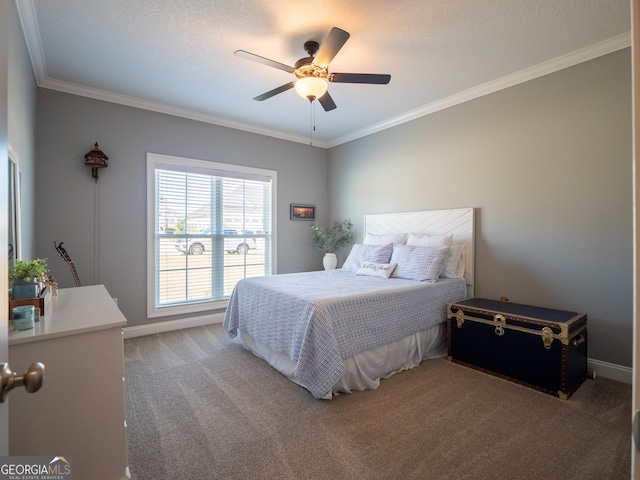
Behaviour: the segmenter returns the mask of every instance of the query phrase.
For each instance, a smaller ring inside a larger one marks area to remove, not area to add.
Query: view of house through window
[[[205,304],[228,299],[239,279],[271,274],[272,230],[271,222],[273,205],[272,192],[275,173],[263,170],[149,154],[149,186],[153,191],[154,210],[150,221],[153,249],[153,293],[153,304],[149,310],[150,316],[183,312],[185,306],[191,306],[188,311],[211,309],[216,305]]]

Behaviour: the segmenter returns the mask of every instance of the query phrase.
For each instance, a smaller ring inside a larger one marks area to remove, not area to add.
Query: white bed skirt
[[[442,357],[447,354],[446,339],[446,323],[440,323],[425,331],[420,332],[388,345],[383,346],[376,349],[359,353],[343,360],[345,367],[345,372],[332,388],[332,394],[327,395],[324,399],[329,399],[334,395],[341,393],[350,393],[355,390],[375,389],[379,387],[381,378],[387,378],[396,373],[416,367],[423,360]],[[295,383],[300,384],[295,377],[296,363],[284,354],[274,351],[264,344],[257,341],[250,335],[243,331],[239,331],[240,340],[245,348],[266,361],[274,368]]]

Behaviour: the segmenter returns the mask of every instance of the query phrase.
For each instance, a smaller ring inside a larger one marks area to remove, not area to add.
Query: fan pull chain
[[[313,144],[312,142],[313,140],[313,132],[315,127],[314,124],[313,112],[314,114],[313,105],[313,100],[310,99],[310,122],[309,126],[310,136],[310,146],[314,145]]]
[[[310,103],[310,123],[309,128],[310,134],[309,132],[310,138],[310,146],[313,146],[313,135],[316,130],[316,112],[314,100],[316,100],[312,97],[309,97]]]

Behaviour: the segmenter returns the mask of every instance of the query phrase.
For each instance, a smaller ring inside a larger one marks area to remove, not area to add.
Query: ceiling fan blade
[[[327,36],[323,41],[312,64],[322,68],[327,68],[335,56],[350,37],[349,33],[337,27],[333,27]]]
[[[331,82],[340,83],[350,83],[373,84],[389,84],[392,75],[386,74],[369,74],[347,73],[334,73],[329,75],[327,79]]]
[[[260,63],[264,65],[272,67],[289,73],[293,73],[295,72],[294,68],[289,66],[269,59],[243,50],[238,50],[233,53],[242,58]]]
[[[278,94],[286,91],[294,87],[295,81],[289,83],[258,96],[254,97],[253,100],[262,101],[272,97]]]
[[[335,103],[330,95],[328,91],[325,94],[318,99],[319,102],[322,106],[325,111],[330,111],[338,107],[336,105]]]

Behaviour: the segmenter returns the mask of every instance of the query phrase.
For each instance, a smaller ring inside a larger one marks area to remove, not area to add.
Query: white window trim
[[[254,176],[267,177],[271,178],[272,199],[271,214],[272,227],[271,238],[272,249],[271,256],[271,274],[275,275],[277,271],[277,240],[276,235],[277,215],[277,172],[272,170],[201,160],[151,153],[147,153],[147,317],[152,318],[188,314],[219,309],[227,307],[228,300],[219,300],[205,301],[180,305],[156,307],[155,300],[155,252],[153,247],[155,243],[155,169],[160,168],[169,168],[178,165],[192,169],[217,170],[244,174],[249,177]]]

